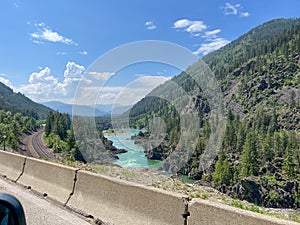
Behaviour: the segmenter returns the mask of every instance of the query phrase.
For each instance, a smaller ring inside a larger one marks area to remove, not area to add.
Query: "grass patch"
[[[93,167],[94,172],[98,173],[105,174],[108,172],[109,172],[109,167],[105,166],[103,166],[99,165],[98,167],[98,165]]]

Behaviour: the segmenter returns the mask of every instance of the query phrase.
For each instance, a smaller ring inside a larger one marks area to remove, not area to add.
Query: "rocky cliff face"
[[[165,150],[167,146],[165,145],[167,145],[166,141],[164,141],[157,146],[157,142],[155,140],[151,140],[150,138],[150,134],[148,133],[147,132],[146,134],[141,132],[137,135],[130,138],[134,139],[134,143],[143,146],[145,154],[145,155],[148,159],[155,160],[161,160],[165,159],[168,155],[167,155]]]
[[[218,187],[219,190],[227,194],[232,197],[247,201],[262,206],[270,208],[299,208],[299,203],[296,198],[298,197],[299,189],[299,181],[291,181],[281,180],[280,184],[276,183],[272,183],[272,181],[266,178],[248,177],[238,181],[235,185],[229,188],[222,186]]]

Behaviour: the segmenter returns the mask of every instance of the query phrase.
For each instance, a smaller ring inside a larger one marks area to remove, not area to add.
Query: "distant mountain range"
[[[118,106],[111,104],[102,105],[98,104],[100,105],[95,105],[95,107],[91,106],[77,105],[76,108],[76,115],[83,116],[101,116],[110,115],[112,114],[117,115],[121,114],[131,108],[133,106],[126,106],[116,105]],[[65,103],[58,101],[51,101],[42,103],[44,105],[54,110],[58,110],[58,111],[63,113],[67,113],[71,115],[73,114],[73,106],[74,105]]]
[[[64,103],[59,101],[52,101],[41,103],[37,103],[33,101],[21,93],[16,93],[10,88],[4,84],[0,82],[0,110],[10,111],[13,113],[20,113],[24,116],[28,116],[32,117],[36,119],[42,119],[46,117],[50,111],[58,111],[62,113],[67,113],[72,115],[73,105]],[[76,108],[76,115],[85,116],[102,116],[114,114],[115,115],[119,115],[128,110],[133,106],[125,106],[119,105],[107,104],[105,105],[96,105],[95,107],[91,106],[77,105]],[[96,113],[90,113],[94,111]]]

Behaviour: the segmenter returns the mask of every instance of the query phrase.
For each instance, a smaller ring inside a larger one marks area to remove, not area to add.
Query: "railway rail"
[[[43,139],[44,127],[38,130],[38,131],[31,134],[23,137],[20,142],[19,153],[26,156],[37,158],[51,158],[51,159],[55,158],[52,149],[48,148],[45,143]]]

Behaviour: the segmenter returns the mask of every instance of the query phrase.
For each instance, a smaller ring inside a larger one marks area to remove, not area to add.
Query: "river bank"
[[[112,141],[113,146],[119,149],[124,149],[128,151],[126,153],[118,154],[119,159],[114,162],[114,164],[127,168],[158,168],[162,163],[161,161],[157,160],[152,160],[148,159],[145,155],[144,149],[141,145],[135,144],[131,137],[138,134],[141,130],[133,129],[129,129],[131,130],[105,130],[103,133],[105,138],[106,138],[111,141]]]

